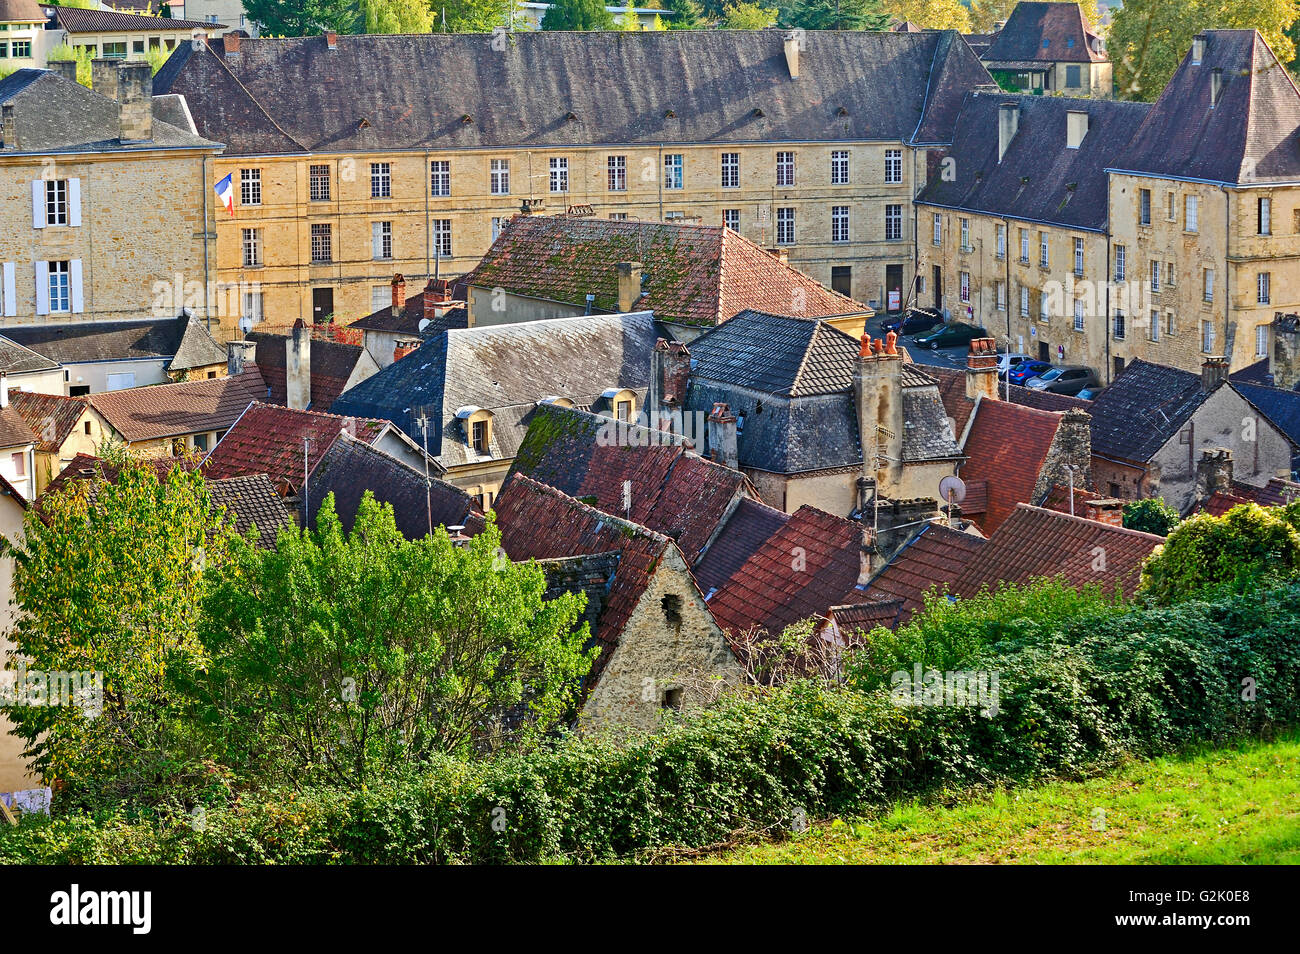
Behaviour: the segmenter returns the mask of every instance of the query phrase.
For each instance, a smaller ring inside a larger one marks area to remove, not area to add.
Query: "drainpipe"
[[[1227,243],[1231,241],[1232,204],[1229,190],[1221,184],[1220,188],[1224,195],[1225,201],[1225,211],[1224,288],[1225,301],[1224,310],[1224,325],[1223,348],[1225,358],[1230,371],[1232,362],[1229,347],[1229,336],[1231,300],[1231,265],[1228,255]]]
[[[1107,385],[1111,384],[1112,376],[1112,364],[1110,350],[1110,299],[1111,283],[1110,279],[1112,266],[1112,238],[1108,230],[1106,249],[1106,266],[1104,286],[1106,291],[1105,296],[1106,301],[1103,323],[1103,329],[1105,345],[1105,377]]]
[[[425,212],[426,226],[425,230],[426,242],[426,275],[428,275],[430,270],[430,246],[432,241],[431,230],[429,189],[425,189]],[[432,183],[428,176],[428,171],[430,167],[429,151],[426,149],[424,153],[424,166],[426,181]]]
[[[201,178],[200,189],[202,196],[204,230],[203,245],[205,317],[205,326],[210,333],[211,327],[211,317],[207,291],[211,286],[209,263],[209,236],[215,232],[215,220],[209,222],[208,183],[209,179],[208,164],[210,156],[204,155],[201,165]]]

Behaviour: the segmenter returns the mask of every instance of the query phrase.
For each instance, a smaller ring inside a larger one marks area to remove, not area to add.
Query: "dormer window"
[[[472,406],[458,408],[456,415],[463,425],[467,443],[474,453],[481,456],[491,456],[492,426],[492,414],[489,410]]]
[[[636,413],[636,396],[634,391],[624,388],[610,388],[602,392],[602,399],[608,403],[609,411],[616,420],[626,423],[632,422]]]

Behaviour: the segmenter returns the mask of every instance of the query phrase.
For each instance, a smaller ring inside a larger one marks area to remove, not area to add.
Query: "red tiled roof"
[[[972,479],[965,481],[966,491],[965,497],[958,505],[961,514],[965,516],[981,516],[987,512],[988,504],[988,481],[984,479]]]
[[[1139,585],[1141,564],[1164,539],[1157,535],[1131,530],[1021,503],[972,559],[952,585],[952,592],[962,598],[976,595],[982,587],[996,588],[1001,582],[1023,584],[1035,579],[1061,577],[1075,588],[1094,582],[1109,594],[1118,586],[1125,595],[1131,595]]]
[[[57,454],[89,405],[85,397],[72,397],[15,390],[9,394],[10,404],[23,418],[38,437],[37,451]]]
[[[1020,503],[1029,503],[1062,418],[1062,414],[1028,408],[998,400],[980,400],[963,449],[968,459],[961,469],[961,477],[969,483],[976,480],[987,480],[987,503],[984,513],[973,517],[986,534],[994,532]]]
[[[828,615],[834,621],[843,639],[856,632],[865,633],[878,626],[893,629],[902,622],[900,615],[904,602],[896,599],[876,602],[864,602],[848,604],[831,608]]]
[[[902,608],[898,615],[899,626],[905,623],[924,605],[923,595],[933,587],[943,590],[951,586],[972,559],[988,542],[982,537],[933,523],[928,525],[893,557],[887,565],[872,578],[864,594],[867,600],[902,600]]]
[[[775,634],[791,624],[810,617],[824,616],[831,606],[845,603],[844,595],[854,587],[860,573],[861,529],[859,524],[804,505],[744,563],[708,602],[718,623],[732,635],[756,629]]]
[[[753,499],[742,498],[706,551],[699,558],[692,569],[704,593],[721,588],[731,576],[739,570],[751,556],[789,520],[789,515]]]
[[[304,439],[309,439],[307,469],[313,469],[339,434],[345,432],[368,443],[374,443],[390,425],[389,422],[368,418],[344,417],[312,411],[297,410],[261,403],[253,403],[218,443],[203,463],[205,475],[211,480],[262,473],[268,475],[281,494],[296,493],[302,486],[304,467]]]
[[[265,385],[257,367],[251,366],[239,375],[99,393],[90,397],[90,403],[128,443],[134,443],[227,428],[254,402],[265,396]]]
[[[1300,498],[1300,483],[1286,479],[1274,477],[1262,488],[1234,481],[1232,489],[1233,494],[1253,501],[1262,506],[1283,506]]]
[[[1206,512],[1217,517],[1225,514],[1236,506],[1255,502],[1249,498],[1226,493],[1216,490],[1205,502],[1201,508]]]
[[[311,342],[310,361],[310,390],[311,410],[325,410],[329,408],[344,390],[364,351],[361,346],[313,338]],[[256,364],[261,372],[269,392],[264,391],[262,399],[270,403],[287,404],[286,343],[290,340],[289,336],[263,333],[249,333],[246,338],[257,343],[255,358]]]
[[[0,447],[9,448],[38,442],[39,438],[21,414],[12,405],[0,409]]]

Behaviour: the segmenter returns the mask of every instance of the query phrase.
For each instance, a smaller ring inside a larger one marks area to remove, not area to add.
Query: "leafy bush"
[[[1163,498],[1148,498],[1143,500],[1131,501],[1123,506],[1123,524],[1124,528],[1166,536],[1181,520],[1181,516],[1175,508],[1165,502]]]

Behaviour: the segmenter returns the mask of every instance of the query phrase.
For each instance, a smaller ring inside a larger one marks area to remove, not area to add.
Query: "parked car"
[[[1089,387],[1082,390],[1075,396],[1082,399],[1089,400],[1095,400],[1104,388],[1098,387]]]
[[[913,335],[930,330],[936,326],[943,323],[943,318],[939,313],[929,309],[912,308],[906,314],[894,314],[886,317],[880,323],[881,334],[893,331],[901,335]]]
[[[1027,381],[1050,370],[1053,366],[1048,362],[1035,359],[1030,359],[1020,363],[1008,372],[1008,378],[1011,384],[1024,386]]]
[[[934,330],[915,338],[916,345],[936,350],[943,347],[951,347],[967,344],[974,339],[988,337],[987,331],[982,327],[954,321],[949,322]]]
[[[1024,362],[1032,360],[1032,356],[1024,354],[1016,353],[1009,354],[1005,353],[1001,353],[998,357],[998,375],[1000,379],[1005,380],[1009,372],[1017,367]]]
[[[1028,388],[1072,396],[1076,395],[1085,388],[1096,387],[1099,383],[1097,376],[1090,368],[1079,366],[1056,366],[1025,383]]]

